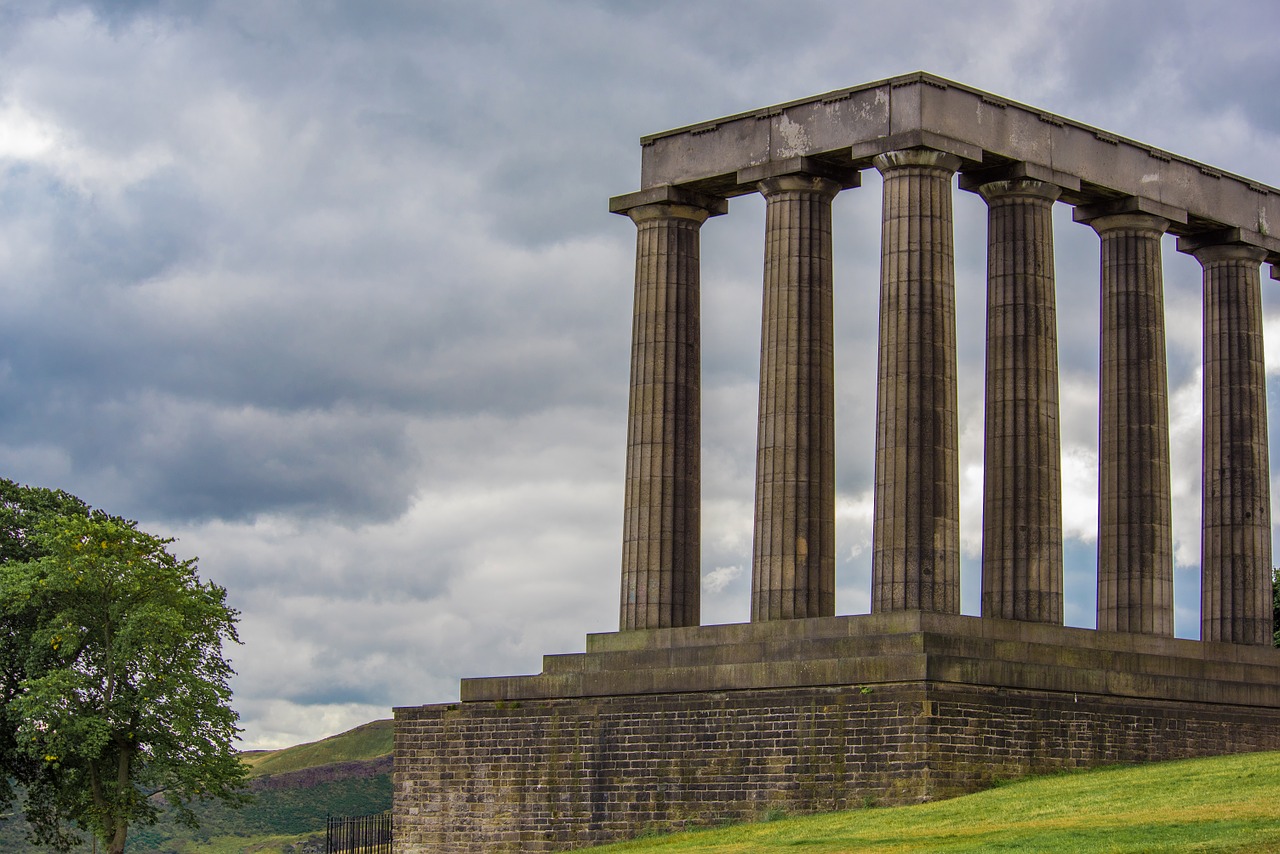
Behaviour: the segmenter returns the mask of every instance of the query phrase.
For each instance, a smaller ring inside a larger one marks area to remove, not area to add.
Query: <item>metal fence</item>
[[[388,811],[379,814],[351,817],[328,817],[326,824],[326,854],[392,854],[392,813]]]

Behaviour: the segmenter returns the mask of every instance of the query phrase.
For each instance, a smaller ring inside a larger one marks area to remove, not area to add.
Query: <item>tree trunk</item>
[[[127,831],[127,824],[123,822],[118,822],[116,827],[114,836],[108,843],[108,847],[107,854],[124,854]]]
[[[125,843],[127,834],[129,816],[127,810],[118,805],[114,816],[114,835],[109,844],[108,854],[124,854]],[[127,744],[118,744],[120,751],[118,759],[116,788],[117,798],[123,798],[123,793],[127,791],[130,785],[130,764],[133,751],[132,746]]]

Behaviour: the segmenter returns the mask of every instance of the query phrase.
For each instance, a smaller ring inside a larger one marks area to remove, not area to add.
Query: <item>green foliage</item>
[[[196,851],[212,838],[235,836],[246,838],[279,834],[293,835],[324,830],[327,815],[369,815],[391,808],[392,788],[390,774],[326,781],[302,788],[265,789],[257,792],[253,803],[236,810],[213,802],[201,805],[199,828],[193,831],[166,817],[155,825],[141,830],[130,839],[130,851],[165,850],[184,840],[192,842]]]
[[[4,775],[25,786],[23,811],[36,841],[65,851],[76,840],[75,827],[102,838],[109,854],[122,853],[129,826],[155,822],[161,795],[179,820],[192,822],[191,802],[211,798],[240,803],[246,772],[233,747],[237,717],[230,707],[229,667],[222,654],[223,642],[237,642],[234,611],[225,604],[226,590],[199,578],[195,560],[181,561],[168,552],[169,541],[138,530],[135,524],[94,511],[67,494],[17,487],[6,480],[2,499],[0,593],[6,698],[0,747],[6,746]]]
[[[199,826],[193,829],[181,824],[171,814],[163,813],[155,824],[131,831],[126,848],[127,854],[147,854],[155,852],[206,852],[218,850],[241,851],[263,844],[268,838],[284,836],[294,837],[323,832],[327,815],[369,815],[389,809],[392,801],[392,782],[389,773],[326,781],[283,788],[270,788],[257,791],[252,802],[240,808],[231,808],[217,801],[193,804]],[[9,854],[39,854],[41,850],[24,842],[20,834],[0,823],[0,850]],[[91,854],[87,844],[76,850],[76,854]],[[279,850],[273,845],[268,850]]]
[[[968,796],[913,806],[850,811],[672,835],[590,849],[599,852],[733,854],[761,854],[797,848],[816,854],[843,852],[924,852],[1057,851],[1170,852],[1188,851],[1280,851],[1280,753],[1262,753],[1170,762],[1032,778]]]
[[[0,812],[9,806],[15,798],[11,783],[16,779],[29,780],[35,776],[40,764],[29,758],[25,750],[19,750],[16,740],[16,720],[12,716],[12,702],[18,695],[26,675],[26,664],[36,626],[35,611],[23,609],[15,613],[0,613],[0,772]],[[8,480],[0,479],[0,564],[31,561],[44,556],[46,552],[32,529],[39,520],[56,516],[88,517],[90,508],[77,498],[61,491],[20,486]]]

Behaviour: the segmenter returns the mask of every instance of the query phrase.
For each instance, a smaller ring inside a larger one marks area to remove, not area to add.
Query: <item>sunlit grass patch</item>
[[[727,854],[789,850],[808,852],[988,852],[1011,851],[1197,852],[1280,851],[1280,753],[1262,753],[1114,768],[1034,778],[951,800],[894,808],[857,810],[677,834],[590,849],[603,852],[701,852]]]

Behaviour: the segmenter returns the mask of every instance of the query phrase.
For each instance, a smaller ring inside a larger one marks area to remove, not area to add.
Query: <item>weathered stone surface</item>
[[[395,826],[397,852],[555,851],[634,835],[646,829],[676,829],[758,818],[774,808],[796,813],[928,800],[975,790],[1000,779],[1070,768],[1280,748],[1280,653],[1270,649],[914,611],[889,614],[628,632],[590,637],[591,653],[557,661],[555,669],[578,667],[592,678],[648,670],[652,691],[572,696],[525,696],[396,709]],[[737,671],[759,679],[719,689],[693,689],[725,649],[757,667]],[[863,668],[855,680],[805,683],[793,677],[823,671],[838,679],[843,665]]]
[[[1272,644],[1271,526],[1265,365],[1259,263],[1266,254],[1258,248],[1236,244],[1206,245],[1192,251],[1203,266],[1203,474],[1202,478],[1201,637],[1206,640],[1263,645]]]
[[[987,325],[982,576],[982,615],[1062,624],[1063,617],[1063,565],[1057,335],[1051,207],[1062,191],[1058,186],[1026,177],[986,182],[976,189],[988,204]]]
[[[1269,262],[1280,262],[1280,242],[1272,233],[1280,219],[1280,190],[1175,154],[924,72],[916,72],[643,137],[641,186],[680,185],[728,196],[754,192],[755,187],[738,182],[738,171],[774,160],[798,157],[839,164],[869,167],[875,155],[898,148],[929,147],[962,157],[961,171],[979,170],[1010,161],[1075,177],[1074,187],[1062,182],[1064,202],[1089,205],[1122,196],[1142,197],[1182,213],[1172,218],[1171,232],[1181,235],[1226,225],[1247,231],[1246,242],[1267,249]]]
[[[654,201],[622,209],[638,226],[625,494],[620,626],[627,629],[698,624],[699,620],[700,570],[700,384],[699,227],[716,208],[716,200],[704,201],[688,193],[674,195],[675,201]]]
[[[588,636],[587,653],[546,657],[542,675],[464,679],[461,694],[463,702],[502,701],[659,693],[794,688],[952,678],[985,687],[1106,693],[1115,697],[1280,706],[1280,653],[1268,648],[1187,640],[1126,632],[1103,632],[1042,623],[975,617],[914,610],[831,618],[640,631]]]
[[[835,512],[834,360],[832,282],[831,203],[841,184],[828,178],[800,173],[766,178],[758,185],[766,201],[766,224],[751,613],[753,621],[834,615]]]
[[[1101,216],[1077,207],[1075,217],[1092,225],[1101,238],[1101,346],[1097,629],[1173,635],[1173,574],[1166,352],[1160,240],[1169,222],[1149,213],[1112,213],[1113,205]]]
[[[880,154],[874,162],[884,177],[883,198],[872,580],[872,611],[920,609],[956,613],[960,610],[959,557],[959,477],[956,364],[954,263],[951,182],[959,158],[939,151],[916,149]]]

